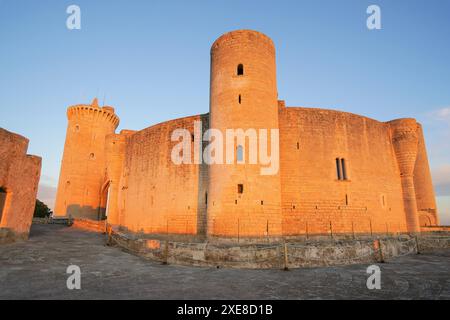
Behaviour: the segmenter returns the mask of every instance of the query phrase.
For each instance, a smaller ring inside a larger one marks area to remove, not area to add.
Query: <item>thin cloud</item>
[[[450,125],[450,107],[446,107],[444,108],[438,109],[433,111],[429,114],[431,119],[441,121],[448,122]]]
[[[432,170],[433,182],[435,187],[436,195],[439,196],[450,196],[450,165],[443,165],[441,166],[436,168]]]

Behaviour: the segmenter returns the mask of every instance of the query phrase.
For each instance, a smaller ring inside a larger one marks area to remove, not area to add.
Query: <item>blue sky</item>
[[[94,96],[114,107],[122,120],[119,128],[140,129],[165,120],[208,111],[209,87],[209,49],[214,40],[227,31],[238,29],[254,29],[265,33],[273,39],[277,48],[278,83],[279,95],[290,106],[305,106],[337,109],[365,115],[383,121],[404,117],[416,117],[424,126],[429,155],[443,222],[450,224],[450,80],[450,0],[420,0],[371,1],[359,0],[298,1],[228,0],[204,1],[82,1],[44,0],[38,1],[0,0],[0,126],[31,138],[29,152],[43,157],[40,197],[50,202],[57,183],[67,123],[65,112],[69,105],[90,102]],[[382,15],[382,30],[369,31],[366,26],[366,9],[371,4],[380,5]],[[76,3],[81,9],[81,30],[67,30],[66,25],[66,7]]]

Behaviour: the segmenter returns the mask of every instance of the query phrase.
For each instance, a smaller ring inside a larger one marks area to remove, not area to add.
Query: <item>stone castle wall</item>
[[[329,110],[302,108],[288,108],[281,106],[280,111],[281,177],[283,208],[283,230],[285,234],[312,233],[329,233],[330,231],[338,233],[385,232],[387,229],[392,232],[405,232],[406,229],[400,175],[390,136],[390,125],[353,114]],[[346,180],[338,180],[336,158],[345,160]]]
[[[393,141],[391,125],[353,114],[331,110],[286,107],[280,102],[279,114],[280,142],[280,158],[282,236],[340,233],[399,233],[408,232],[401,176]],[[127,135],[123,155],[123,167],[117,167],[115,176],[120,176],[117,194],[111,200],[108,218],[112,224],[118,224],[134,232],[205,235],[208,223],[207,208],[212,205],[211,198],[206,201],[209,178],[209,172],[206,164],[174,165],[170,157],[172,148],[176,143],[170,139],[173,130],[184,127],[193,133],[193,121],[202,121],[205,130],[208,126],[208,115],[199,115],[170,121]],[[271,221],[255,214],[241,215],[237,204],[235,209],[224,222],[229,230],[227,237],[278,237],[279,233],[271,231]],[[338,180],[336,168],[336,158],[345,159],[347,180]],[[266,206],[258,202],[262,194],[245,189],[247,199],[253,200],[262,213]],[[428,176],[429,170],[427,163],[422,174],[416,165],[416,173]],[[117,215],[111,208],[118,206],[117,223],[109,217]],[[209,229],[208,236],[226,236]],[[233,199],[238,196],[234,187],[228,196]],[[244,187],[250,185],[252,180],[243,178]],[[429,199],[433,199],[432,188],[431,195],[425,195]],[[435,209],[435,204],[431,203],[431,207]]]
[[[193,134],[194,121],[202,121],[203,125],[208,126],[208,118],[200,115],[165,122],[137,132],[127,137],[124,152],[123,166],[115,168],[116,172],[109,172],[115,177],[120,177],[118,184],[118,195],[110,200],[111,208],[118,208],[111,214],[117,217],[117,223],[134,232],[155,233],[174,233],[191,234],[204,233],[206,225],[206,175],[204,166],[192,164],[175,165],[171,159],[171,152],[173,147],[177,142],[171,141],[171,135],[174,130],[180,128],[186,128]],[[192,147],[194,142],[189,141]],[[193,146],[190,153],[193,154]]]
[[[36,197],[40,175],[41,165],[41,158],[36,156],[26,154],[28,147],[28,139],[0,128],[0,227],[9,240],[22,239],[28,238],[36,201]]]

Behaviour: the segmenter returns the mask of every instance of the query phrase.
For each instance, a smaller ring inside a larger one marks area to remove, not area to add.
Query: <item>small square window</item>
[[[244,189],[244,188],[243,184],[238,184],[238,194],[242,194]]]

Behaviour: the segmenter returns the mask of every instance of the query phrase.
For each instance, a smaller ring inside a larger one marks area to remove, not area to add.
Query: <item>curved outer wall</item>
[[[400,177],[395,155],[392,145],[389,125],[354,114],[329,110],[305,108],[286,108],[281,105],[280,110],[281,176],[283,207],[283,231],[284,235],[341,233],[400,232],[406,231],[404,210]],[[336,158],[345,159],[347,180],[339,180],[337,176]]]
[[[277,93],[275,55],[275,49],[271,39],[259,32],[242,30],[228,33],[216,40],[211,49],[210,110],[210,127],[221,131],[224,136],[226,129],[278,129]],[[261,176],[261,166],[257,164],[249,164],[248,139],[245,146],[245,164],[214,164],[209,167],[208,202],[208,234],[215,236],[275,236],[281,234],[281,220],[280,203],[281,199],[279,174]],[[243,75],[237,75],[238,64],[243,64]],[[243,194],[238,194],[238,184],[243,184]],[[224,147],[223,154],[227,154]],[[238,102],[241,94],[241,103]]]
[[[185,164],[177,165],[172,162],[171,157],[172,148],[179,142],[171,141],[172,132],[176,129],[184,128],[194,134],[194,121],[202,121],[205,130],[208,125],[208,115],[199,115],[165,122],[134,133],[127,138],[122,170],[119,187],[120,193],[118,199],[119,224],[130,231],[161,234],[178,234],[205,235],[206,209],[206,187],[207,171],[205,165],[193,164]],[[190,141],[191,149],[191,159],[193,159],[194,142]]]
[[[67,110],[68,124],[56,200],[54,216],[71,216],[75,218],[87,218],[97,220],[102,219],[105,207],[101,208],[101,192],[102,186],[105,181],[105,139],[108,134],[113,134],[120,121],[112,108],[108,107],[99,108],[94,102],[93,105],[78,105],[71,107]]]

